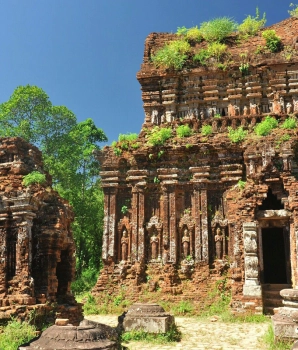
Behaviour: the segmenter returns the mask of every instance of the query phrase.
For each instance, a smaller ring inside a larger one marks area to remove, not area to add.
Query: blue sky
[[[92,117],[97,125],[105,131],[110,143],[117,138],[119,133],[139,132],[144,119],[140,87],[135,75],[141,66],[145,39],[150,32],[175,32],[177,28],[182,26],[191,27],[216,17],[227,16],[231,17],[239,23],[249,14],[254,15],[257,5],[261,13],[266,12],[267,26],[287,18],[290,1],[278,0],[146,0],[1,0],[0,45],[0,102],[7,101],[15,88],[20,85],[36,85],[45,90],[54,105],[65,105],[76,114],[79,121]]]

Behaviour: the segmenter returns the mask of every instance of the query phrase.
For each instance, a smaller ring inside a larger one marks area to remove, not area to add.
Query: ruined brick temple
[[[78,324],[82,318],[82,309],[81,304],[77,304],[70,291],[70,284],[74,276],[75,268],[74,252],[75,247],[70,226],[73,219],[73,213],[67,202],[62,199],[51,187],[51,177],[46,173],[46,184],[40,185],[35,184],[25,187],[22,183],[24,176],[33,171],[44,173],[42,162],[41,152],[35,147],[19,138],[1,138],[0,143],[0,321],[10,320],[11,316],[23,319],[31,319],[36,320],[40,317],[45,323],[58,317],[66,317],[74,324]]]
[[[118,141],[117,149],[107,146],[98,156],[102,163],[101,172],[105,215],[102,254],[104,266],[93,290],[93,295],[100,295],[104,290],[117,293],[121,290],[135,300],[139,300],[145,290],[175,300],[191,299],[200,305],[217,280],[225,276],[232,291],[232,308],[236,311],[262,312],[264,308],[270,311],[280,303],[278,292],[284,288],[298,288],[298,143],[297,130],[277,127],[268,136],[256,136],[253,128],[269,114],[281,124],[290,116],[298,117],[298,19],[289,18],[271,27],[281,37],[283,49],[276,53],[256,51],[259,46],[265,46],[261,33],[245,42],[237,44],[233,35],[227,42],[230,62],[226,69],[215,65],[197,66],[190,62],[180,71],[155,68],[150,58],[164,43],[177,38],[176,34],[152,33],[146,39],[143,63],[137,77],[141,85],[145,116],[144,124],[135,144],[122,146]],[[157,126],[171,128],[173,136],[162,145],[152,146],[147,139]],[[229,128],[235,129],[241,126],[249,132],[242,142],[232,142],[228,137]],[[189,125],[194,133],[190,137],[178,137],[176,130],[179,125]],[[244,56],[249,68],[245,75],[239,69]],[[202,125],[211,125],[212,135],[202,135]],[[197,48],[205,43],[194,44]]]

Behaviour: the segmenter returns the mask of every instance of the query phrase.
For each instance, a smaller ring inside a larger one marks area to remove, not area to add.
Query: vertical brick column
[[[144,192],[142,187],[135,184],[132,188],[132,216],[131,220],[132,226],[132,230],[131,253],[131,261],[140,261],[144,258],[145,250],[144,224],[145,208],[145,203]]]
[[[206,184],[201,184],[200,194],[201,204],[201,224],[202,244],[202,261],[208,263],[209,259],[209,253],[208,232],[208,210],[207,195],[207,191]]]
[[[6,292],[6,245],[6,230],[4,226],[4,222],[2,217],[0,223],[2,227],[0,229],[0,292],[1,294]]]
[[[136,186],[133,186],[132,189],[132,200],[131,198],[132,214],[131,221],[132,227],[131,248],[131,261],[133,262],[138,260],[138,251],[139,239],[138,235],[139,221],[139,215],[138,217],[139,208],[138,210],[139,204],[139,199],[138,190]]]
[[[103,238],[102,257],[105,261],[109,256],[114,257],[115,248],[116,220],[116,210],[117,192],[117,188],[104,187],[104,227]]]
[[[163,224],[163,246],[168,248],[169,244],[169,240],[170,234],[169,236],[170,231],[169,218],[169,191],[167,186],[163,185],[162,187],[162,191],[161,210],[161,220]]]
[[[176,215],[176,194],[175,189],[176,189],[175,185],[170,185],[169,188],[170,192],[169,193],[169,230],[170,248],[170,262],[175,263],[176,263],[177,257],[177,236]]]
[[[140,262],[143,258],[144,260],[145,250],[145,243],[144,230],[145,210],[145,199],[144,192],[143,188],[139,187],[138,188],[138,231],[137,229],[138,235],[138,254],[137,258]]]
[[[197,262],[202,261],[202,246],[201,225],[201,218],[202,214],[201,207],[201,192],[199,187],[195,184],[193,189],[192,204],[192,216],[194,217],[195,221],[195,237],[194,241],[195,251],[195,261]]]

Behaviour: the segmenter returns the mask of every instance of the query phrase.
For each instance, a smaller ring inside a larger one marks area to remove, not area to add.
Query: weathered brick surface
[[[51,310],[60,313],[76,324],[82,319],[82,306],[76,303],[70,291],[70,284],[74,276],[75,263],[74,256],[75,248],[70,225],[73,219],[73,213],[68,203],[61,198],[51,187],[51,177],[46,173],[47,184],[41,185],[31,185],[27,188],[22,185],[23,176],[35,170],[44,173],[43,168],[41,153],[37,148],[19,138],[1,138],[0,143],[0,280],[0,319],[8,319],[12,316],[17,316],[23,319],[28,318],[33,306],[36,313],[44,313],[45,308],[49,314]]]
[[[139,147],[123,149],[121,155],[116,155],[111,147],[106,147],[99,156],[102,163],[102,185],[105,196],[105,221],[103,251],[104,268],[93,291],[95,295],[106,289],[112,292],[118,292],[121,285],[126,285],[127,294],[138,300],[146,288],[152,291],[157,290],[167,297],[203,301],[225,271],[233,294],[232,306],[236,312],[261,312],[263,303],[261,286],[264,282],[262,231],[271,227],[282,228],[284,236],[290,245],[287,260],[287,282],[297,287],[297,206],[298,200],[297,131],[278,128],[268,136],[258,137],[253,133],[254,126],[269,114],[282,123],[289,115],[298,116],[298,54],[295,40],[298,29],[298,19],[291,18],[272,26],[282,40],[285,49],[278,53],[256,54],[258,45],[265,46],[265,41],[260,34],[239,45],[233,35],[227,42],[231,60],[228,70],[219,70],[216,66],[198,67],[188,61],[188,68],[180,71],[156,69],[150,61],[150,56],[167,41],[175,38],[175,34],[155,33],[149,35],[145,43],[144,61],[137,76],[141,85],[145,116],[145,120],[138,139]],[[147,136],[155,125],[172,128],[173,137],[161,146],[150,146],[147,142]],[[250,133],[242,143],[232,143],[228,137],[228,126],[234,129],[240,125]],[[195,131],[191,137],[178,138],[175,130],[180,125],[188,125]],[[239,69],[241,62],[240,53],[244,53],[250,70],[247,76],[242,75]],[[203,125],[212,125],[213,134],[207,137],[198,132]],[[240,179],[246,182],[243,189],[237,185]],[[196,44],[196,49],[202,48],[207,43]],[[121,240],[126,230],[128,241]],[[285,55],[285,50],[291,50],[291,57]],[[123,206],[127,207],[127,212],[123,213]]]

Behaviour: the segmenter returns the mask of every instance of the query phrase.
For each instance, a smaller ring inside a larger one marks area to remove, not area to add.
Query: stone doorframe
[[[263,228],[282,228],[284,233],[285,231],[289,240],[289,248],[291,247],[290,236],[290,222],[291,212],[281,209],[283,210],[267,210],[258,212],[258,230],[259,252],[259,261],[260,271],[264,271],[263,251],[262,242],[263,242],[262,231]],[[291,269],[287,264],[286,274],[287,272],[287,281],[291,281]],[[287,262],[289,263],[291,258],[290,254],[291,250],[290,248],[286,256]]]
[[[261,297],[262,295],[260,276],[259,271],[263,269],[263,260],[262,237],[262,228],[271,227],[285,227],[289,228],[289,219],[291,215],[291,211],[283,210],[272,210],[258,211],[257,216],[258,221],[243,223],[244,260],[245,280],[243,288],[243,295],[248,296]]]

